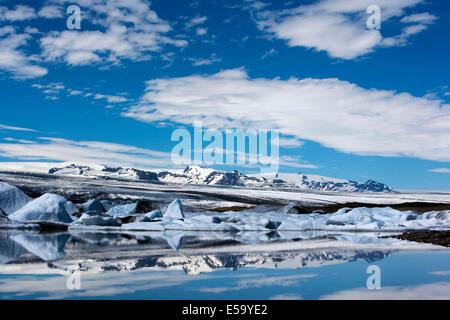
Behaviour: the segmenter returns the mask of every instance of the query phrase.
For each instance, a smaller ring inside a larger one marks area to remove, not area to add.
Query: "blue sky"
[[[450,5],[443,1],[400,0],[360,1],[150,1],[139,0],[117,1],[85,0],[10,1],[0,0],[0,86],[1,90],[0,161],[78,161],[144,167],[173,167],[169,154],[176,143],[170,140],[173,130],[181,127],[191,129],[194,120],[202,119],[205,128],[236,128],[277,129],[281,132],[280,157],[282,172],[302,172],[363,181],[373,179],[399,189],[450,190],[450,121],[449,54]],[[68,30],[66,8],[75,3],[81,8],[81,30]],[[367,6],[377,4],[381,11],[381,30],[367,30]],[[256,168],[236,167],[250,172]]]

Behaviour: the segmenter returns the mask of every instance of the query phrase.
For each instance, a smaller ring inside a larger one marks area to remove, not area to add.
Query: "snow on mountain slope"
[[[158,179],[163,182],[168,183],[188,184],[209,185],[219,185],[242,186],[263,186],[267,183],[264,178],[251,177],[243,174],[235,170],[229,172],[196,166],[189,166],[182,170],[165,170],[158,172]]]
[[[370,180],[364,183],[359,183],[355,181],[332,178],[322,176],[299,173],[276,173],[278,174],[266,175],[262,175],[259,177],[265,177],[271,184],[280,185],[286,184],[295,186],[301,189],[313,190],[330,191],[357,192],[389,192],[393,191],[391,188],[384,184]]]
[[[90,177],[91,178],[107,178],[133,180],[139,180],[152,181],[157,182],[158,180],[156,173],[147,171],[140,170],[132,168],[115,167],[111,167],[95,165],[89,165],[72,164],[61,167],[54,167],[49,170],[48,173],[53,174],[66,175]]]

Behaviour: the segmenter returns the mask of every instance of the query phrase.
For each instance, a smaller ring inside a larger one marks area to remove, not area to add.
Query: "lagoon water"
[[[273,241],[277,249],[242,250],[233,239],[225,240],[210,239],[204,235],[173,236],[165,239],[147,234],[92,233],[75,235],[68,233],[45,234],[28,232],[4,232],[0,232],[0,299],[450,299],[450,251],[444,248],[440,250],[401,250],[389,248],[322,247],[303,249],[300,240],[296,249],[280,249],[280,240]],[[366,280],[372,275],[367,272],[368,267],[374,265],[380,268],[380,289],[368,289]]]

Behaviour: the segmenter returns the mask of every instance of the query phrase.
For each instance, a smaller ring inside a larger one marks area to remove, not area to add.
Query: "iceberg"
[[[7,218],[7,214],[0,208],[0,218]]]
[[[92,211],[106,212],[105,211],[103,205],[96,199],[92,199],[83,204],[82,206],[85,212]]]
[[[79,219],[76,223],[88,226],[94,225],[101,226],[121,226],[121,225],[115,218],[111,217],[106,217],[98,215],[91,215],[87,213],[84,213]]]
[[[155,219],[158,218],[163,218],[163,215],[161,211],[159,210],[155,210],[150,212],[144,215],[145,219],[151,220],[150,221]]]
[[[168,207],[165,212],[164,215],[165,218],[176,219],[180,220],[185,218],[185,216],[183,212],[181,201],[179,199],[175,199]]]
[[[73,221],[66,209],[67,198],[57,195],[48,193],[30,202],[20,209],[9,216],[11,220],[23,222],[49,222],[59,224],[69,224]]]
[[[116,205],[116,204],[110,201],[106,200],[101,200],[100,202],[103,207],[105,212],[109,211],[110,209]]]
[[[74,204],[70,201],[68,201],[65,205],[67,211],[69,215],[73,215],[79,213],[80,210],[78,206]]]
[[[13,213],[28,204],[32,199],[20,190],[17,188],[4,182],[0,182],[0,209],[8,215]]]
[[[109,210],[106,213],[106,214],[114,217],[118,217],[122,218],[127,217],[135,213],[137,205],[137,203],[130,203],[132,204],[118,205],[113,207]]]

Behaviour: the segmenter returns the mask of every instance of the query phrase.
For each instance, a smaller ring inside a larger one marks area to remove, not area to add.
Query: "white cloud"
[[[207,33],[207,28],[197,28],[196,30],[196,34],[199,35],[206,35]]]
[[[33,27],[28,26],[26,27],[25,27],[24,31],[26,32],[24,33],[33,34],[38,34],[39,32],[39,30],[38,29]]]
[[[277,51],[273,48],[269,49],[271,50],[265,52],[261,58],[261,60],[263,60],[277,53]]]
[[[157,151],[119,144],[105,142],[91,141],[76,141],[58,138],[53,138],[41,137],[39,142],[27,141],[25,144],[17,140],[12,143],[0,143],[0,156],[14,158],[21,160],[40,160],[69,161],[121,166],[132,166],[146,168],[155,167],[166,167],[171,165],[171,154]]]
[[[222,60],[220,57],[219,59],[215,53],[214,53],[208,58],[188,58],[189,62],[190,60],[194,66],[200,66],[209,65],[213,64],[217,62],[221,62]]]
[[[66,94],[68,96],[80,96],[82,95],[86,98],[90,97],[96,100],[100,100],[104,99],[109,103],[123,103],[128,102],[131,100],[121,95],[112,95],[97,93],[84,93],[83,91],[69,88],[66,88],[64,84],[59,82],[58,83],[52,82],[53,83],[43,84],[37,83],[30,85],[34,88],[36,88],[42,91],[42,93],[46,95],[45,98],[52,100],[57,100],[62,94]]]
[[[83,92],[79,90],[75,90],[69,89],[69,96],[74,96],[83,94]]]
[[[437,17],[429,13],[425,12],[426,13],[415,14],[411,14],[413,15],[406,16],[401,19],[401,22],[406,23],[415,23],[430,24],[434,23],[437,18]]]
[[[450,173],[450,168],[438,168],[434,169],[428,170],[429,172],[440,173]]]
[[[94,99],[98,100],[99,99],[105,99],[110,103],[118,103],[127,102],[128,100],[127,98],[120,96],[105,95],[101,94],[96,94],[94,97]]]
[[[34,143],[33,141],[21,139],[17,139],[9,137],[5,137],[7,138],[2,138],[6,141],[13,142],[23,143],[25,144],[30,143]]]
[[[205,16],[196,16],[186,23],[186,27],[189,28],[190,28],[194,26],[200,25],[206,22],[207,21],[207,17]]]
[[[289,294],[279,294],[271,297],[267,300],[303,300],[303,299],[300,295],[296,294],[291,294],[287,293]]]
[[[410,36],[417,34],[427,29],[429,25],[433,24],[437,19],[437,17],[425,12],[426,13],[415,14],[403,17],[401,20],[401,22],[408,25],[403,28],[401,33],[395,36],[391,37],[384,38],[381,43],[381,46],[403,46],[408,44],[408,40]]]
[[[250,79],[244,69],[234,69],[207,76],[194,75],[185,77],[148,80],[146,93],[141,97],[140,102],[123,113],[124,116],[147,122],[169,121],[190,125],[196,120],[201,120],[205,127],[214,128],[218,127],[279,129],[281,134],[303,140],[310,140],[343,152],[362,155],[403,156],[442,161],[450,161],[450,106],[439,100],[415,97],[407,93],[397,93],[393,91],[370,89],[364,89],[354,84],[336,79],[298,79],[292,78],[288,80],[272,79]]]
[[[64,17],[61,8],[58,6],[53,5],[49,6],[46,6],[40,9],[38,13],[38,16],[41,17],[48,18],[46,19],[60,18]]]
[[[296,148],[300,147],[304,145],[304,142],[294,138],[288,138],[280,137],[279,140],[279,146],[287,148]]]
[[[70,65],[83,65],[95,63],[119,63],[122,59],[139,60],[149,60],[152,54],[161,50],[163,46],[168,45],[182,47],[187,45],[187,40],[172,38],[164,35],[172,30],[169,23],[159,18],[155,11],[151,10],[148,3],[142,0],[121,1],[117,0],[81,0],[76,3],[82,8],[81,30],[67,30],[60,32],[54,31],[41,39],[42,55],[49,61],[64,61]],[[93,24],[98,30],[83,30],[84,23]],[[67,3],[71,1],[59,0],[60,3]]]
[[[360,288],[340,291],[327,295],[321,297],[321,299],[328,300],[446,300],[450,299],[450,282],[436,282],[438,283],[425,284],[413,286],[397,286],[383,287],[379,290],[370,290],[366,288]]]
[[[10,10],[6,7],[0,7],[0,21],[4,20],[11,21],[22,21],[36,18],[36,13],[34,9],[34,8],[24,5],[18,5],[12,10]]]
[[[366,21],[369,16],[365,10],[375,3],[371,0],[354,0],[346,1],[322,0],[308,5],[302,5],[296,8],[276,11],[257,9],[254,15],[259,28],[281,39],[287,40],[289,46],[300,46],[320,51],[326,51],[330,57],[346,59],[352,59],[370,53],[379,47],[398,46],[407,44],[407,38],[426,29],[429,24],[433,23],[436,17],[426,13],[417,14],[405,17],[404,10],[416,6],[424,0],[379,0],[375,4],[381,7],[381,13],[382,25],[392,18],[404,16],[400,21],[404,23],[412,24],[402,29],[401,34],[384,39],[379,30],[367,30]]]
[[[28,56],[22,52],[20,48],[27,45],[31,37],[29,34],[18,34],[12,26],[5,26],[0,28],[0,71],[3,70],[13,75],[13,77],[20,79],[27,79],[41,77],[47,74],[48,70],[35,64],[36,57],[32,56]]]
[[[430,272],[430,274],[438,276],[446,276],[450,275],[450,270],[439,270],[441,271],[436,271]]]
[[[20,131],[37,132],[37,131],[33,129],[17,127],[13,126],[3,125],[5,124],[0,124],[0,130],[5,130]]]

